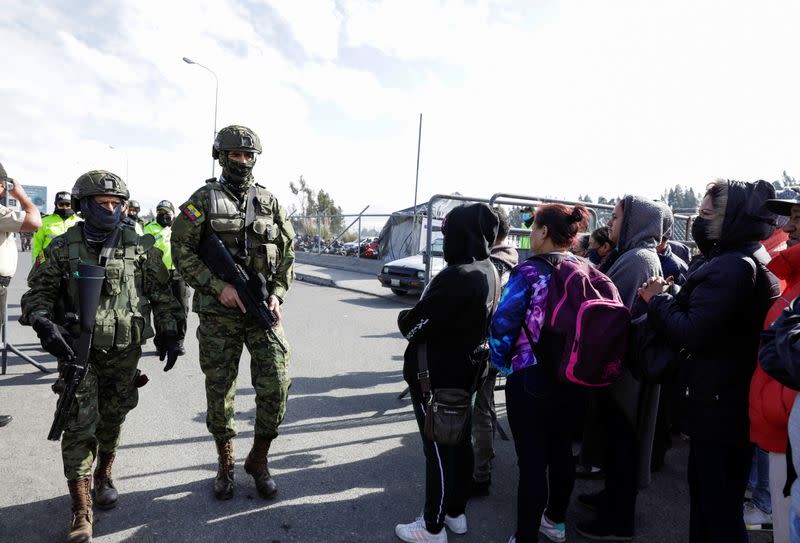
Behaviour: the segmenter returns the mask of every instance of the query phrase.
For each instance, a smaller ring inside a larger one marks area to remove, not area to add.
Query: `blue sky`
[[[409,207],[413,199],[418,114],[423,113],[420,201],[437,192],[485,196],[498,191],[565,198],[632,193],[654,196],[677,182],[699,188],[715,177],[777,180],[782,170],[799,175],[796,34],[800,8],[793,2],[642,2],[365,0],[137,2],[10,2],[0,11],[4,76],[0,80],[0,159],[10,174],[24,183],[48,185],[53,192],[70,186],[82,171],[104,167],[128,177],[132,194],[147,208],[164,198],[180,203],[210,175],[214,88],[211,74],[181,61],[185,55],[214,69],[220,80],[218,127],[241,123],[258,131],[265,149],[255,169],[256,177],[288,205],[293,202],[287,184],[302,174],[312,187],[325,189],[348,213],[370,204],[372,213]]]

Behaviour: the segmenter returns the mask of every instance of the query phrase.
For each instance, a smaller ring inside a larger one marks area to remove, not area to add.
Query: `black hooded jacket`
[[[432,279],[419,301],[412,309],[401,312],[398,318],[399,329],[409,342],[404,355],[404,377],[416,399],[421,397],[418,378],[417,346],[425,343],[432,388],[457,388],[468,389],[472,386],[478,369],[470,360],[470,355],[486,338],[489,317],[495,293],[495,270],[488,257],[497,232],[498,220],[489,207],[483,204],[473,204],[455,208],[447,216],[443,224],[445,268]]]
[[[764,267],[769,257],[758,242],[771,235],[770,215],[764,207],[764,201],[774,193],[772,186],[764,182],[750,183],[728,181],[722,197],[727,199],[724,209],[709,225],[709,230],[717,241],[703,262],[690,271],[683,286],[675,296],[661,294],[653,297],[648,306],[648,317],[655,329],[684,350],[681,365],[682,378],[687,388],[687,432],[693,439],[745,443],[749,440],[748,400],[750,381],[756,365],[760,331],[768,309],[780,293],[779,281]]]

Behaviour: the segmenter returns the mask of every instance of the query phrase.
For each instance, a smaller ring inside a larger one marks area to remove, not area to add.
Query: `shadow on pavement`
[[[376,297],[371,297],[343,299],[340,302],[361,307],[383,309],[399,309],[411,307],[416,303],[416,300],[394,300],[383,297]]]
[[[410,454],[406,446],[417,439],[415,435],[404,435],[401,446],[360,461],[327,466],[317,454],[299,454],[276,459],[272,465],[283,470],[294,470],[275,477],[280,489],[277,500],[267,501],[258,496],[251,478],[242,472],[241,461],[237,462],[236,493],[232,500],[221,502],[215,499],[211,490],[215,466],[208,465],[208,477],[187,483],[138,492],[125,492],[124,478],[119,482],[120,498],[118,506],[112,511],[95,511],[95,537],[112,536],[114,540],[137,541],[265,541],[273,543],[308,542],[350,542],[362,540],[369,533],[369,541],[394,541],[393,524],[415,514],[421,503],[406,504],[408,494],[421,496],[422,488],[418,477],[407,477],[409,470],[420,471],[418,455]],[[18,534],[24,541],[57,541],[65,538],[69,516],[69,499],[66,493],[59,497],[0,509],[0,534]],[[385,510],[388,504],[402,504],[407,513],[398,518],[396,514],[375,516],[375,512]],[[394,466],[389,474],[382,466]]]

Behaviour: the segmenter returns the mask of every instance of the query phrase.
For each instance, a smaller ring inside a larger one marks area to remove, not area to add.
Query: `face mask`
[[[158,214],[156,217],[156,222],[163,227],[168,227],[172,225],[173,221],[173,217],[168,214]]]
[[[522,216],[524,224],[527,228],[530,228],[534,222],[534,217],[530,214],[525,213]]]
[[[133,210],[129,210],[127,213],[127,216],[135,220],[138,218],[138,211]]]
[[[74,215],[74,211],[70,208],[62,209],[64,208],[59,208],[54,212],[64,220]]]
[[[701,217],[697,217],[693,222],[692,227],[692,237],[696,243],[698,248],[703,255],[707,257],[713,249],[716,242],[716,240],[708,239],[707,232],[710,221]]]
[[[597,250],[598,249],[588,249],[587,253],[587,257],[589,261],[593,264],[597,265],[601,262],[602,258]]]
[[[86,199],[86,206],[82,203],[81,208],[84,212],[85,219],[91,226],[100,231],[109,232],[115,228],[120,223],[122,216],[122,204],[118,204],[113,211],[110,211],[95,201],[92,196]]]

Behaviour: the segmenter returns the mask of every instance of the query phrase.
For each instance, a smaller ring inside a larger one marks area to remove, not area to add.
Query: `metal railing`
[[[467,203],[485,203],[489,205],[526,206],[534,207],[547,204],[582,205],[590,212],[589,230],[605,225],[613,212],[615,205],[567,200],[538,196],[499,192],[487,198],[448,194],[437,194],[432,196],[427,203],[418,205],[413,214],[414,224],[412,235],[416,236],[416,225],[420,215],[426,214],[425,251],[428,256],[425,260],[425,284],[429,283],[431,278],[431,264],[430,251],[433,240],[433,233],[440,231],[440,227],[434,225],[432,221],[444,218],[434,216],[434,207],[437,202],[449,200]],[[335,242],[339,240],[355,226],[358,246],[355,252],[356,259],[361,257],[360,243],[362,239],[363,220],[397,217],[409,217],[409,213],[367,214],[368,205],[359,213],[332,216],[328,214],[300,215],[292,214],[289,218],[297,224],[310,219],[315,222],[317,237],[314,253],[329,252]],[[694,243],[691,239],[691,226],[694,216],[675,213],[672,239],[679,240],[694,248]],[[350,223],[328,240],[323,240],[323,223],[335,218],[353,219]],[[530,230],[524,228],[512,227],[509,232],[510,237],[530,236]],[[384,224],[375,229],[381,233]],[[298,233],[306,229],[295,228]]]

